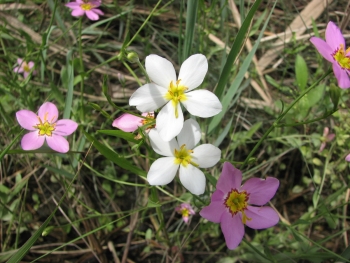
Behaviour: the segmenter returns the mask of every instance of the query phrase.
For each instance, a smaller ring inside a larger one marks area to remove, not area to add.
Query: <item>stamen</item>
[[[181,79],[178,80],[175,83],[175,85],[172,80],[169,85],[168,91],[165,95],[164,97],[168,100],[171,101],[172,104],[175,108],[174,113],[175,111],[175,116],[177,119],[179,114],[178,111],[178,104],[182,101],[188,100],[185,94],[185,92],[188,88],[180,84],[181,80]]]
[[[245,210],[247,209],[248,204],[249,194],[245,191],[240,192],[236,189],[232,189],[229,193],[224,201],[224,205],[228,208],[230,213],[234,216],[239,212],[243,213],[242,214],[242,221],[245,225],[248,219],[249,222],[252,219],[246,216]]]

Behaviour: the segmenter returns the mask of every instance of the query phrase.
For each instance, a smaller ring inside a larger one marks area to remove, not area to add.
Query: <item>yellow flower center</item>
[[[168,91],[165,95],[165,98],[170,101],[171,101],[173,105],[175,108],[175,117],[178,118],[178,112],[177,107],[179,102],[187,100],[187,98],[185,94],[185,92],[188,88],[185,86],[180,84],[181,80],[179,80],[181,79],[177,80],[175,84],[171,81],[169,86]]]
[[[181,212],[183,218],[184,217],[189,217],[189,210],[186,208],[182,208],[180,212]]]
[[[23,70],[26,72],[30,72],[30,69],[29,65],[25,62],[23,62],[22,65]]]
[[[182,166],[187,167],[188,164],[191,164],[197,167],[199,166],[199,165],[193,162],[191,154],[193,153],[193,150],[189,150],[187,149],[185,144],[181,146],[179,152],[176,148],[175,151],[175,158],[174,163],[180,165],[184,165]]]
[[[80,7],[85,11],[89,11],[95,7],[95,6],[90,3],[83,3],[85,4],[81,4]]]
[[[333,57],[343,69],[350,69],[350,57],[347,56],[347,53],[350,52],[350,48],[349,48],[345,51],[344,52],[344,47],[342,43],[339,48],[333,53]]]
[[[44,120],[43,122],[39,116],[37,116],[39,123],[33,128],[38,129],[38,132],[39,136],[45,136],[43,135],[52,136],[52,133],[55,129],[56,123],[52,123],[54,118],[53,118],[50,123],[47,119],[48,112],[44,116]]]
[[[224,202],[224,204],[229,210],[232,215],[233,216],[240,212],[242,213],[242,221],[245,225],[247,220],[250,221],[251,219],[246,216],[245,211],[247,209],[248,203],[247,203],[249,196],[249,194],[245,191],[240,192],[236,189],[232,189],[230,193],[227,196]]]

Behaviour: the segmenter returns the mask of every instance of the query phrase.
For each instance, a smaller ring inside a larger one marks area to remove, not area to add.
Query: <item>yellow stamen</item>
[[[48,136],[52,136],[52,133],[55,129],[56,123],[52,123],[52,121],[55,117],[52,118],[51,122],[48,122],[47,117],[48,117],[48,113],[45,113],[44,117],[44,121],[43,122],[39,116],[37,116],[39,122],[36,126],[32,126],[36,129],[38,129],[38,135],[41,136],[47,135]]]
[[[187,98],[185,92],[188,88],[185,86],[180,84],[181,80],[179,80],[181,79],[177,80],[175,84],[174,84],[172,80],[169,85],[168,91],[165,95],[165,98],[170,101],[175,108],[175,117],[178,118],[178,110],[177,105],[178,107],[179,102],[187,100]]]
[[[350,48],[349,48],[345,51],[344,52],[344,48],[343,44],[340,44],[340,46],[332,55],[333,57],[343,69],[345,69],[349,70],[350,68],[350,57],[347,56],[347,54],[350,50]]]
[[[187,149],[185,144],[181,146],[179,152],[176,148],[174,152],[175,158],[174,163],[180,165],[184,165],[182,166],[187,167],[188,164],[191,164],[197,167],[199,166],[199,165],[193,162],[191,154],[193,153],[193,150],[189,150]]]
[[[226,198],[224,202],[224,204],[229,210],[232,215],[233,216],[240,212],[242,213],[242,220],[243,224],[246,224],[247,220],[250,222],[251,218],[247,217],[245,213],[245,211],[247,208],[248,204],[249,194],[245,191],[240,192],[236,189],[232,189],[231,191]]]
[[[90,3],[83,3],[85,4],[81,4],[80,7],[85,11],[89,11],[95,7],[95,6]]]

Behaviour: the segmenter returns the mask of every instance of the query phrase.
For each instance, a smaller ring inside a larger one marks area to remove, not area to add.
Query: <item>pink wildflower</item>
[[[34,150],[40,148],[44,144],[45,140],[50,148],[56,151],[61,153],[65,153],[69,151],[69,142],[62,136],[67,136],[73,133],[77,129],[78,125],[76,122],[68,119],[57,120],[58,116],[58,110],[54,103],[46,102],[40,107],[38,111],[38,115],[32,111],[26,110],[21,110],[16,113],[17,120],[21,127],[25,129],[31,131],[24,135],[21,141],[21,145],[24,150]]]
[[[14,72],[17,73],[23,73],[23,77],[26,78],[27,78],[29,74],[34,66],[34,62],[33,61],[27,62],[20,58],[18,58],[17,61],[18,66],[13,69]],[[36,71],[33,71],[32,74],[35,75],[36,73]]]
[[[327,60],[332,63],[334,73],[338,81],[338,86],[343,89],[350,88],[350,81],[349,77],[350,71],[350,48],[345,49],[345,41],[343,36],[340,30],[335,23],[330,21],[327,26],[325,34],[326,42],[322,39],[317,37],[313,37],[310,39],[311,43],[315,46],[320,54]]]
[[[77,17],[83,16],[85,14],[91,20],[95,21],[99,19],[99,15],[104,15],[104,14],[101,10],[97,8],[101,5],[101,1],[97,0],[76,0],[75,2],[71,2],[64,5],[71,9],[72,9],[72,11],[71,15]]]
[[[241,187],[242,175],[241,171],[235,168],[232,164],[225,162],[223,168],[222,173],[216,185],[217,189],[212,195],[210,205],[201,210],[200,215],[210,221],[221,224],[221,229],[224,235],[226,243],[229,249],[235,249],[240,243],[244,234],[244,224],[254,229],[263,229],[271,227],[278,223],[279,217],[275,210],[269,207],[263,207],[275,194],[279,186],[278,178],[268,177],[264,180],[257,178],[251,178]]]
[[[182,215],[183,220],[187,225],[189,218],[189,216],[195,214],[195,212],[191,206],[190,204],[186,203],[182,203],[181,205],[175,208],[175,209],[178,213]]]
[[[349,162],[350,162],[350,154],[348,154],[345,158],[346,161]]]
[[[322,142],[320,147],[319,152],[322,152],[324,149],[326,145],[326,143],[331,141],[335,138],[335,134],[334,133],[330,134],[329,133],[329,128],[327,127],[325,127],[323,133],[323,135],[321,139]]]
[[[146,124],[154,120],[154,115],[154,112],[144,113],[141,115],[147,118],[145,118],[137,117],[137,116],[130,114],[127,113],[123,114],[119,117],[113,121],[112,126],[118,128],[123,131],[126,132],[133,132],[138,129],[137,128]]]

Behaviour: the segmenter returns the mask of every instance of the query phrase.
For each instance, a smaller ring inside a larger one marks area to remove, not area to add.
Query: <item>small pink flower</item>
[[[321,144],[319,151],[320,152],[322,152],[324,149],[327,143],[331,141],[335,138],[335,134],[334,133],[330,134],[329,133],[329,128],[327,127],[325,127],[323,132],[323,136],[321,138],[322,143]]]
[[[349,162],[350,162],[350,154],[348,154],[345,158],[346,161]]]
[[[26,110],[21,110],[16,113],[17,120],[21,127],[27,130],[31,131],[23,136],[21,143],[23,150],[34,150],[40,148],[44,144],[45,140],[50,148],[56,151],[61,153],[65,153],[69,151],[69,142],[62,136],[67,136],[73,133],[77,129],[78,125],[76,122],[68,119],[57,120],[58,116],[58,110],[54,103],[49,102],[45,102],[38,110],[38,115],[32,111]]]
[[[71,9],[72,9],[72,11],[71,15],[77,17],[83,16],[85,14],[91,20],[95,21],[99,19],[99,15],[104,15],[104,13],[100,10],[96,8],[101,5],[101,1],[95,0],[76,0],[75,2],[71,2],[64,5]]]
[[[141,115],[147,118],[136,117],[138,116],[136,116],[131,114],[125,113],[113,121],[112,126],[118,128],[123,131],[126,132],[133,132],[138,129],[138,127],[142,126],[152,121],[154,121],[154,115],[153,111],[148,113],[144,113]],[[145,129],[148,130],[150,129]]]
[[[18,58],[17,61],[18,66],[17,66],[12,70],[16,73],[23,73],[23,77],[26,78],[27,78],[29,74],[34,66],[34,62],[33,61],[27,62],[20,58]],[[34,71],[33,70],[32,75],[35,75],[36,73],[36,71]]]
[[[191,206],[190,204],[186,203],[182,203],[181,205],[175,208],[175,211],[182,215],[183,220],[187,225],[189,218],[189,216],[195,214],[195,212]]]
[[[279,217],[276,211],[270,207],[264,206],[275,194],[279,186],[279,180],[272,177],[268,177],[264,180],[257,178],[251,178],[241,187],[242,175],[241,171],[235,168],[232,164],[225,162],[223,168],[222,173],[217,182],[216,189],[211,198],[211,202],[209,206],[205,207],[201,210],[200,215],[210,221],[221,224],[221,229],[224,235],[226,243],[229,249],[235,249],[240,243],[244,234],[244,225],[254,229],[263,229],[271,227],[275,225],[279,222]]]
[[[315,46],[319,53],[327,60],[332,63],[334,73],[338,81],[338,87],[345,89],[350,88],[350,81],[349,77],[350,71],[350,48],[345,50],[345,41],[343,36],[340,30],[335,23],[330,21],[327,26],[325,34],[326,42],[322,39],[317,37],[313,37],[310,39],[311,43]]]

